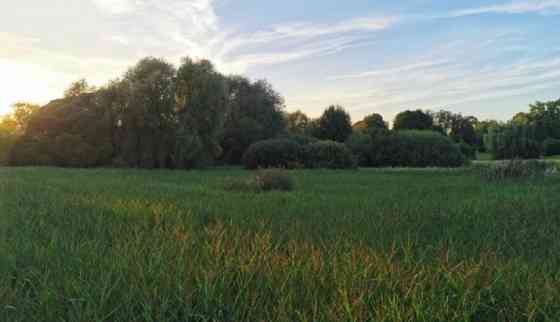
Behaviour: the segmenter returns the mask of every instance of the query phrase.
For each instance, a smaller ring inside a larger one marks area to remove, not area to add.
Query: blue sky
[[[0,82],[0,113],[6,112],[9,105],[19,99],[44,103],[59,96],[71,81],[82,78],[99,85],[117,77],[144,55],[163,57],[176,64],[184,55],[211,59],[221,72],[242,74],[255,79],[268,79],[285,98],[288,112],[300,109],[312,116],[317,116],[330,104],[344,105],[355,121],[372,112],[380,113],[390,120],[403,109],[448,109],[481,118],[507,119],[536,100],[556,99],[560,97],[560,20],[560,0],[391,1],[289,0],[278,1],[244,0],[3,0],[0,4]]]

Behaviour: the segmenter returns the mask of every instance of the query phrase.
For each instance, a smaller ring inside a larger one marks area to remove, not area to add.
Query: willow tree
[[[185,168],[190,168],[208,165],[223,153],[220,144],[220,134],[222,130],[226,111],[226,84],[223,76],[217,72],[209,60],[203,60],[196,62],[189,58],[185,58],[177,71],[176,84],[176,99],[177,127],[175,133],[175,148],[174,159],[176,167]]]

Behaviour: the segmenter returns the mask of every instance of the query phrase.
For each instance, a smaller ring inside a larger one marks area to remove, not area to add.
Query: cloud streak
[[[521,14],[528,13],[551,14],[556,14],[560,13],[560,1],[556,0],[534,0],[532,1],[516,1],[500,4],[467,9],[458,10],[450,13],[449,17],[459,17],[494,13],[492,14]]]

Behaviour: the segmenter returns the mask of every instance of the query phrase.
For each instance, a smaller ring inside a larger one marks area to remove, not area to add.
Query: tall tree
[[[186,57],[177,72],[177,92],[176,99],[177,103],[178,123],[176,133],[175,161],[177,166],[184,168],[189,168],[209,164],[223,152],[220,144],[220,138],[226,111],[226,82],[222,75],[216,72],[212,64],[206,60],[196,62]]]
[[[243,153],[250,145],[258,141],[275,137],[283,134],[286,130],[286,121],[283,114],[284,104],[283,98],[274,90],[270,84],[265,81],[250,82],[247,78],[236,76],[232,76],[227,79],[228,90],[227,97],[227,114],[222,139],[222,146],[224,150],[223,160],[229,163],[236,164],[240,164]]]
[[[464,142],[475,147],[479,142],[476,135],[475,126],[478,121],[475,117],[471,116],[466,117],[459,113],[455,113],[445,110],[441,110],[437,112],[429,112],[433,120],[434,125],[434,129],[443,133],[444,134],[449,136],[457,142]]]
[[[12,112],[10,118],[15,122],[16,130],[20,135],[25,132],[33,114],[39,110],[40,106],[31,103],[25,102],[18,102],[12,105]]]
[[[286,114],[287,129],[290,134],[300,135],[304,135],[306,132],[310,122],[310,120],[307,115],[299,110],[298,111]]]
[[[421,110],[416,110],[414,111],[408,110],[398,114],[395,118],[393,125],[394,130],[432,130],[434,125],[432,116],[428,113]]]
[[[74,82],[65,90],[64,95],[65,98],[72,97],[80,96],[81,95],[94,92],[97,89],[93,86],[90,86],[86,80],[85,79],[81,79],[79,80]]]
[[[147,168],[162,168],[168,166],[175,136],[174,127],[176,123],[175,112],[175,69],[172,65],[161,59],[149,57],[143,59],[126,73],[124,80],[126,87],[128,102],[122,118],[123,144],[122,151],[125,161],[131,166]]]
[[[344,142],[352,133],[352,125],[350,116],[342,106],[334,105],[327,108],[319,119],[318,122],[318,138],[325,140],[330,140],[340,142]]]

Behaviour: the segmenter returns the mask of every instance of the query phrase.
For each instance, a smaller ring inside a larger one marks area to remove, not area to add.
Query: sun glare
[[[0,59],[0,69],[2,72],[0,75],[0,88],[6,89],[0,96],[0,116],[8,114],[11,110],[11,106],[18,101],[23,101],[41,104],[45,104],[50,100],[60,96],[65,88],[70,82],[71,78],[66,75],[47,70],[39,66],[19,63],[8,60]]]

